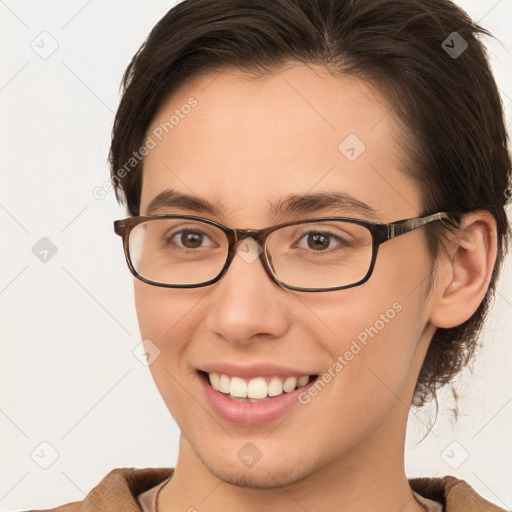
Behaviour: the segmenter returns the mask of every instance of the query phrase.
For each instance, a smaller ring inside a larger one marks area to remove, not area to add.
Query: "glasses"
[[[211,220],[195,216],[179,215],[160,215],[132,217],[114,222],[114,231],[122,237],[126,260],[129,268],[135,277],[148,284],[171,288],[191,288],[207,286],[219,281],[226,272],[236,255],[243,257],[248,263],[259,259],[269,277],[280,286],[291,290],[313,292],[340,290],[360,285],[370,279],[380,245],[387,241],[434,222],[446,220],[455,225],[446,211],[430,215],[402,220],[386,224],[351,218],[329,217],[293,221],[258,230],[252,229],[231,229]]]

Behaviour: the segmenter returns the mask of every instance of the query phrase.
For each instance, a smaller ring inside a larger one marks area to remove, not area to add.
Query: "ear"
[[[455,234],[449,234],[449,242],[445,242],[447,249],[446,253],[441,251],[438,257],[438,279],[434,301],[431,311],[430,320],[433,325],[440,328],[449,328],[457,326],[463,323],[471,317],[482,301],[487,291],[497,256],[497,232],[496,221],[490,212],[478,209],[463,216],[460,228]]]

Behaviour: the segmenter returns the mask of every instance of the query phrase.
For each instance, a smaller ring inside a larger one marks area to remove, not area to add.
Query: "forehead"
[[[146,133],[155,143],[144,162],[141,214],[157,194],[168,188],[207,199],[225,208],[225,214],[236,213],[249,219],[260,218],[265,206],[287,195],[333,191],[348,193],[373,204],[374,210],[383,210],[385,215],[394,216],[385,210],[398,204],[412,215],[416,214],[419,197],[417,187],[403,172],[405,156],[400,146],[401,130],[394,115],[381,94],[368,84],[349,76],[331,76],[324,67],[297,64],[262,78],[254,79],[243,72],[234,70],[205,73],[188,81],[163,103]]]

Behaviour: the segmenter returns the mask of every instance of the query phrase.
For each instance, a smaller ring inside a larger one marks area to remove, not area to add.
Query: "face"
[[[221,280],[213,285],[192,289],[161,288],[135,280],[136,305],[142,338],[151,340],[161,351],[150,367],[159,391],[182,433],[180,449],[216,476],[231,483],[259,487],[286,485],[335,466],[348,472],[369,457],[401,449],[408,409],[419,371],[432,333],[427,287],[431,270],[423,228],[382,244],[373,274],[367,283],[349,289],[316,293],[295,292],[281,287],[268,277],[259,259],[249,261],[238,254]],[[363,82],[345,76],[333,77],[323,68],[298,65],[256,81],[237,71],[211,73],[193,78],[162,105],[148,132],[157,143],[145,158],[140,214],[187,214],[205,217],[231,228],[263,228],[291,220],[335,216],[388,222],[420,215],[420,190],[404,171],[405,159],[399,144],[401,130],[381,95]],[[237,376],[248,383],[254,378],[285,380],[294,376],[320,376],[304,386],[258,403],[242,403],[211,387],[204,375],[209,371],[227,375],[224,380]],[[278,215],[275,206],[296,195],[345,193],[374,210],[357,208],[350,202],[335,204],[316,201],[309,208]],[[157,195],[169,190],[201,199],[217,207],[209,212],[189,204],[162,201],[149,211],[148,207]],[[161,130],[174,114],[172,129]],[[193,108],[185,108],[191,97],[197,102]]]

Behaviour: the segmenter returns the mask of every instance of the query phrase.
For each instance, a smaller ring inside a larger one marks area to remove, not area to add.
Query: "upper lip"
[[[226,362],[219,362],[215,363],[210,363],[200,367],[199,370],[209,373],[213,372],[230,376],[234,376],[249,379],[261,376],[293,376],[298,377],[303,376],[316,375],[317,373],[306,370],[302,370],[270,363],[255,363],[248,365],[242,365]]]

